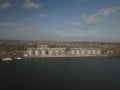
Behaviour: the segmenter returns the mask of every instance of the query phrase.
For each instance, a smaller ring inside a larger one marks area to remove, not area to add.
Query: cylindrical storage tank
[[[38,50],[39,55],[41,55],[41,50]]]
[[[79,52],[81,51],[77,50],[76,53],[77,55],[81,54]]]
[[[65,50],[61,50],[61,54],[64,55],[65,54]]]
[[[35,51],[33,49],[32,51],[32,56],[34,56],[35,55]]]
[[[82,55],[86,54],[85,53],[85,50],[82,50]]]
[[[71,54],[74,55],[75,53],[75,51],[73,50],[71,50]]]
[[[79,55],[82,55],[82,50],[79,50]]]
[[[53,51],[51,50],[49,50],[49,55],[52,55],[53,53]]]
[[[91,54],[91,50],[88,50],[87,53],[89,56]]]
[[[28,55],[31,56],[32,56],[32,50],[28,50]]]
[[[55,50],[55,54],[58,55],[58,50]]]
[[[45,50],[41,50],[41,55],[45,55]]]
[[[39,54],[39,50],[35,50],[35,55],[38,56]]]
[[[96,50],[93,50],[93,55],[96,55]]]
[[[99,56],[101,54],[101,50],[98,50],[97,53]]]
[[[41,55],[46,55],[47,54],[47,50],[43,49],[42,51],[41,49]]]

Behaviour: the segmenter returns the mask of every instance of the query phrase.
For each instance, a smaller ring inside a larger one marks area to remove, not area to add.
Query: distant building
[[[101,49],[97,48],[70,48],[71,55],[82,56],[96,56],[101,55]]]
[[[28,56],[32,57],[33,55],[33,57],[48,56],[100,56],[101,54],[101,49],[99,48],[70,48],[70,50],[68,51],[66,51],[66,48],[58,48],[60,47],[55,48],[51,48],[49,47],[48,49],[47,45],[41,45],[36,48],[28,48],[26,52],[25,51],[25,56],[26,56],[30,57]]]

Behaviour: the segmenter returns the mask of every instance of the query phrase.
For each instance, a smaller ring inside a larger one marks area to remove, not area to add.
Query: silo
[[[75,54],[75,50],[71,50],[71,54],[74,55]]]
[[[80,50],[77,50],[76,53],[78,56],[80,54]]]
[[[35,55],[38,56],[39,54],[39,50],[35,50]]]
[[[31,56],[32,56],[32,50],[30,50],[32,49],[28,50],[28,55]]]
[[[43,55],[43,56],[47,54],[47,50],[43,49],[41,51],[41,55]]]

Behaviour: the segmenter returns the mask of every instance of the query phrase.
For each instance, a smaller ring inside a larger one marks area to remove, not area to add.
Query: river
[[[24,90],[70,90],[120,90],[120,58],[99,57],[82,57],[80,58],[40,58],[28,59],[9,61],[0,61],[0,90],[19,90],[17,89]]]

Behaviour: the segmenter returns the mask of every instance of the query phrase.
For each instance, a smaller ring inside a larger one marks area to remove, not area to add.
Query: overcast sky
[[[120,42],[120,0],[0,0],[0,39],[19,40],[52,40],[73,41],[86,41],[103,42],[101,41],[108,42]]]

